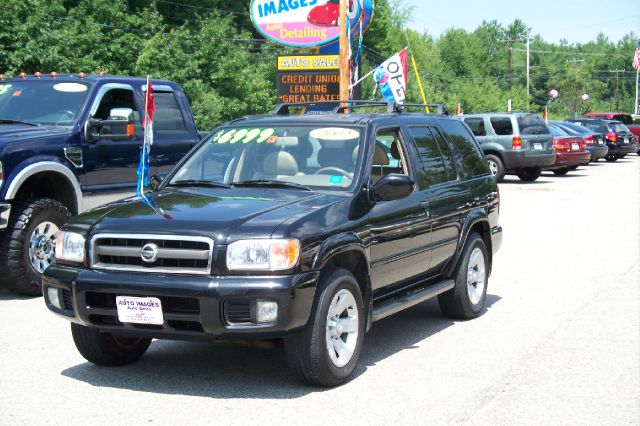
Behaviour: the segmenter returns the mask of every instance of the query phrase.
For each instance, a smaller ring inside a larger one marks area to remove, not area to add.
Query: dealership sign
[[[339,2],[335,0],[251,0],[251,18],[254,25],[266,38],[283,45],[297,47],[313,47],[326,45],[338,40],[339,36]],[[360,27],[360,19],[364,19],[361,26],[366,29],[373,17],[373,0],[348,0],[348,12],[352,34],[357,34]]]

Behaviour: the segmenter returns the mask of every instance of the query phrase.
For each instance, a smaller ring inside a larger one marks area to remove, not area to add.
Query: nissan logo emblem
[[[140,250],[140,255],[143,262],[150,263],[154,262],[157,258],[158,252],[158,246],[153,243],[146,243]]]

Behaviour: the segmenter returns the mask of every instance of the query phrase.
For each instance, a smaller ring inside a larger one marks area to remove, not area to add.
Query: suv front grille
[[[169,236],[163,235],[125,234],[96,234],[91,241],[91,268],[124,271],[187,274],[208,274],[211,266],[211,257],[214,241],[205,237]],[[144,247],[148,253],[146,262],[142,255]],[[156,253],[152,257],[151,253]]]

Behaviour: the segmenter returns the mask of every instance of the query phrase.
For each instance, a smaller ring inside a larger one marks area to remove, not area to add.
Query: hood
[[[278,226],[289,217],[326,206],[345,198],[341,196],[300,190],[252,188],[168,188],[158,192],[147,194],[146,200],[136,197],[89,211],[71,220],[67,227],[86,234],[111,233],[148,233],[168,235],[195,235],[212,237],[217,243],[226,243],[240,238],[255,237],[269,237]]]
[[[52,135],[57,135],[68,132],[68,128],[64,127],[40,126],[33,126],[21,124],[0,124],[0,144],[20,140],[36,138],[40,138]]]

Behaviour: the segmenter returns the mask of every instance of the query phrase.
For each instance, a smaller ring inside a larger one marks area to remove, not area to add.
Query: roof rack
[[[372,101],[364,100],[351,100],[347,101],[324,101],[310,102],[284,103],[278,104],[273,111],[273,115],[290,115],[290,107],[333,107],[331,113],[338,113],[359,108],[375,107],[386,106],[386,112],[403,112],[408,108],[423,108],[428,107],[436,111],[437,114],[448,115],[450,114],[445,104],[399,104],[395,102]]]

